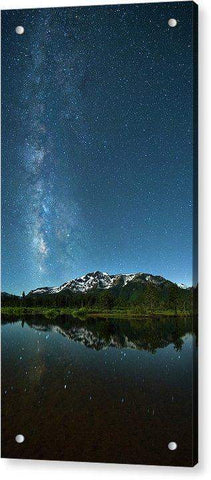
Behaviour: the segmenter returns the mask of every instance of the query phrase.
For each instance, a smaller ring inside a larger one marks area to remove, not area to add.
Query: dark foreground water
[[[27,317],[27,321],[21,320],[13,322],[3,318],[2,333],[2,456],[16,458],[46,459],[101,462],[179,465],[191,466],[193,462],[193,428],[192,421],[193,399],[193,351],[195,356],[195,336],[192,332],[192,324],[190,319],[137,319],[132,321],[109,319],[90,319],[85,321],[75,320],[65,317],[58,319],[55,325],[47,325],[48,321],[39,317]],[[19,433],[25,435],[25,442],[20,444],[15,443],[15,436]],[[169,451],[168,444],[171,440],[178,444],[177,450]]]

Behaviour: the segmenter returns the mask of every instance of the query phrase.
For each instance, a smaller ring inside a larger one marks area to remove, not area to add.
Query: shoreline
[[[125,318],[123,319],[132,318],[148,318],[161,316],[184,317],[190,317],[192,313],[188,312],[182,312],[180,311],[176,312],[172,310],[161,311],[147,312],[135,311],[131,309],[119,310],[108,310],[98,311],[90,309],[91,310],[82,308],[78,309],[68,308],[61,308],[53,307],[55,308],[43,307],[4,307],[4,305],[1,309],[1,314],[8,316],[26,316],[41,315],[47,318],[56,318],[60,316],[67,315],[71,316],[75,318],[85,319],[89,317],[98,318]]]

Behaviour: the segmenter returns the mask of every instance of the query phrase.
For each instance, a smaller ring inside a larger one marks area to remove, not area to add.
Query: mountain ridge
[[[120,287],[123,288],[129,284],[135,284],[137,283],[145,285],[150,283],[156,286],[167,285],[165,286],[176,285],[183,290],[188,288],[183,283],[177,284],[161,276],[148,273],[138,272],[137,273],[111,274],[97,270],[98,271],[90,272],[80,277],[77,277],[68,281],[57,287],[41,287],[31,290],[26,296],[32,296],[47,295],[70,292],[73,293],[86,293],[97,290],[109,290],[116,287]]]

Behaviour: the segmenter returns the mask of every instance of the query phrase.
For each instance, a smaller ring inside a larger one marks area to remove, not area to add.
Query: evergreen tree
[[[115,299],[111,292],[107,291],[104,291],[100,296],[100,304],[103,308],[110,309],[113,307],[115,303]]]
[[[175,315],[177,315],[178,303],[178,296],[179,288],[176,284],[172,284],[169,288],[169,296],[168,294],[169,300],[169,305],[170,309],[173,309],[175,313]]]
[[[151,283],[149,282],[147,285],[145,292],[145,301],[146,305],[150,310],[151,314],[154,311],[157,305],[158,301],[157,291],[155,286]]]

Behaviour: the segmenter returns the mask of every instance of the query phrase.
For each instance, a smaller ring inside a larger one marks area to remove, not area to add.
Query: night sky
[[[193,145],[192,116],[192,2],[170,3],[6,11],[2,15],[2,87],[3,91],[2,114],[2,258],[2,290],[17,294],[41,286],[59,285],[68,280],[94,270],[116,273],[148,272],[161,275],[173,281],[192,285]],[[168,20],[171,16],[179,21],[175,28],[168,27]],[[14,28],[22,24],[26,32],[22,35],[17,35]]]

